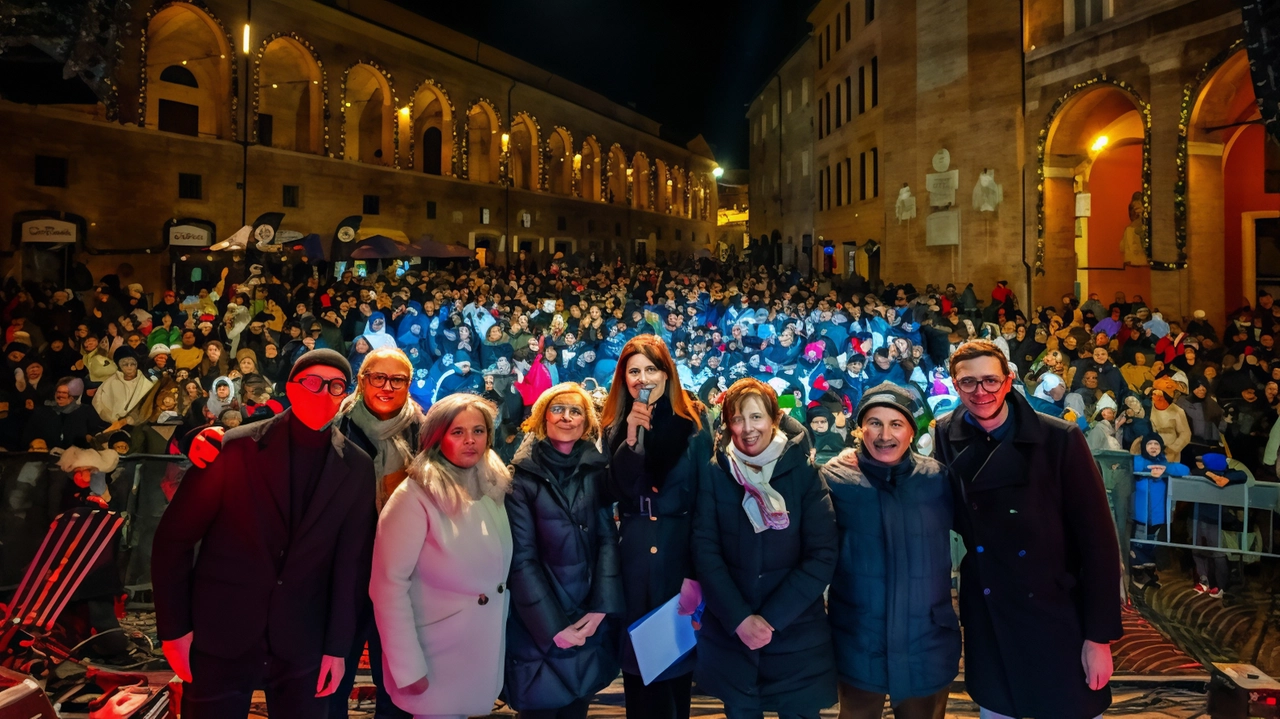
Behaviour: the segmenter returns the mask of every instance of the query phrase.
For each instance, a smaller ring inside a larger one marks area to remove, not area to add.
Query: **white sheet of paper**
[[[647,685],[696,645],[696,637],[690,616],[678,615],[679,596],[678,594],[629,630],[630,635],[643,681]]]

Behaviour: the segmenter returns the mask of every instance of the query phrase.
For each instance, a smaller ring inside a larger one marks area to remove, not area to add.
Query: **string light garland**
[[[413,127],[420,112],[418,101],[424,89],[434,90],[430,101],[426,102],[422,110],[430,106],[431,102],[440,102],[442,109],[448,113],[442,112],[441,124],[442,135],[446,125],[450,132],[450,152],[448,172],[441,168],[442,174],[456,176],[457,150],[457,121],[455,108],[446,90],[433,79],[428,78],[423,80],[414,88],[410,105],[409,124],[409,142],[408,165],[409,169],[416,169],[416,153],[418,136]]]
[[[293,32],[278,32],[270,35],[263,40],[255,54],[252,82],[251,112],[252,118],[249,130],[250,142],[257,143],[259,139],[259,113],[261,97],[261,66],[270,45],[277,40],[284,38],[294,41],[308,51],[320,74],[319,86],[321,90],[322,105],[321,114],[321,127],[323,138],[321,154],[328,157],[333,157],[330,148],[330,136],[329,127],[330,113],[327,71],[314,46],[303,37]]]
[[[1188,186],[1189,158],[1189,137],[1191,117],[1196,102],[1200,97],[1209,78],[1233,55],[1244,47],[1244,39],[1238,39],[1202,66],[1192,81],[1185,86],[1183,90],[1179,116],[1176,155],[1176,178],[1174,190],[1174,222],[1177,257],[1176,269],[1185,269],[1187,265],[1188,218],[1189,204]]]
[[[596,170],[596,180],[595,184],[601,201],[606,197],[603,191],[604,174],[599,171],[604,161],[601,154],[599,141],[594,134],[589,134],[584,140],[581,154],[583,158],[582,162],[583,166],[594,166]],[[586,192],[586,188],[582,183],[582,171],[580,167],[575,172],[579,181],[579,196],[583,199],[595,201],[593,197]],[[590,165],[587,161],[587,151],[589,147],[592,151]]]
[[[378,63],[371,60],[359,60],[346,68],[343,72],[340,90],[342,99],[340,109],[342,114],[339,153],[342,159],[346,160],[347,125],[346,118],[348,107],[351,103],[348,97],[348,84],[351,71],[360,66],[368,67],[381,75],[386,84],[387,94],[391,97],[390,110],[393,114],[392,121],[392,168],[400,169],[398,148],[399,142],[399,121],[393,116],[400,104],[394,90],[395,86],[391,74]]]
[[[471,102],[465,121],[467,125],[467,131],[463,134],[458,164],[460,169],[459,178],[471,180],[470,171],[470,119],[478,107],[483,106],[482,112],[487,110],[487,117],[492,126],[490,131],[491,135],[497,135],[501,130],[501,124],[492,101],[484,97],[479,97]],[[499,146],[499,180],[497,184],[502,184],[505,174],[501,149]],[[489,151],[492,152],[492,144]]]
[[[638,209],[648,210],[651,197],[651,173],[647,156],[643,151],[637,151],[633,156],[631,163],[633,170],[630,180],[632,185],[631,198],[629,205]],[[638,205],[641,199],[636,193],[641,189],[638,184],[641,180],[641,168],[643,168],[645,190],[650,190],[644,194],[643,203]]]
[[[620,144],[615,142],[610,146],[608,163],[606,167],[606,175],[607,179],[603,186],[602,200],[607,200],[609,204],[619,204],[617,197],[609,198],[609,193],[613,191],[609,180],[613,177],[618,158],[621,158],[623,182],[622,204],[630,207],[630,182],[626,175],[627,164],[626,155]]]
[[[1034,270],[1037,276],[1044,276],[1045,234],[1045,159],[1049,132],[1065,104],[1083,91],[1094,89],[1098,86],[1111,86],[1122,90],[1131,96],[1142,115],[1144,129],[1142,171],[1142,193],[1144,232],[1143,245],[1151,267],[1158,270],[1177,269],[1173,264],[1153,261],[1151,257],[1151,113],[1149,105],[1132,85],[1122,80],[1109,78],[1103,73],[1095,77],[1073,85],[1069,91],[1057,99],[1046,115],[1045,123],[1039,133],[1037,141],[1037,241]]]
[[[152,8],[147,14],[140,33],[139,91],[137,124],[140,128],[146,126],[148,95],[148,34],[152,20],[160,13],[172,7],[185,7],[193,11],[201,13],[221,31],[226,44],[226,57],[218,60],[226,60],[230,71],[229,103],[230,107],[229,136],[233,140],[238,137],[237,128],[238,104],[238,59],[236,55],[236,46],[224,23],[203,3],[198,0],[172,0]]]
[[[539,159],[538,174],[533,179],[533,186],[525,189],[530,189],[536,191],[542,191],[546,187],[545,168],[545,163],[541,162],[540,141],[542,134],[541,126],[533,115],[525,110],[515,114],[512,124],[512,130],[522,122],[526,123],[526,130],[531,126],[533,130],[528,149],[530,162],[535,158]],[[513,132],[507,153],[509,165],[509,156],[515,145]],[[508,177],[508,183],[514,187],[514,178]]]
[[[542,166],[545,168],[546,186],[547,191],[552,191],[551,182],[551,172],[560,173],[564,171],[552,164],[556,162],[568,162],[570,171],[568,193],[572,197],[575,192],[575,172],[573,166],[573,150],[574,146],[572,136],[569,130],[563,126],[558,125],[553,128],[544,145]],[[557,159],[552,148],[552,141],[558,134],[561,138],[564,151],[562,156]]]

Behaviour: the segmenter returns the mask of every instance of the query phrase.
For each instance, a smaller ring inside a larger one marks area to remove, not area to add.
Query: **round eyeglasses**
[[[333,396],[341,396],[347,393],[347,383],[345,379],[339,378],[328,380],[316,375],[306,375],[293,381],[312,393],[319,394],[327,387],[328,393]]]

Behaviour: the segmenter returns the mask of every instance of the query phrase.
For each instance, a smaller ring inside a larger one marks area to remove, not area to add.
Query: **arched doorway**
[[[1037,257],[1037,271],[1044,275],[1042,296],[1055,298],[1077,291],[1082,298],[1094,293],[1105,306],[1121,291],[1130,300],[1137,294],[1150,301],[1150,224],[1149,107],[1131,88],[1120,83],[1096,78],[1062,100],[1050,111],[1040,163],[1043,242]]]
[[[655,212],[670,214],[673,182],[667,164],[658,158],[655,162],[655,170],[657,194],[654,205]]]
[[[540,154],[537,149],[540,145],[537,123],[529,114],[521,112],[514,118],[509,136],[508,168],[513,187],[526,190],[540,190]]]
[[[684,170],[677,166],[671,171],[672,177],[672,214],[684,217],[688,217],[688,209],[686,199],[686,178]]]
[[[220,23],[205,11],[187,3],[176,2],[162,8],[151,17],[147,25],[145,63],[146,65],[144,126],[186,135],[222,139],[234,139],[234,122],[231,110],[231,81],[234,59],[233,48]]]
[[[411,108],[412,128],[412,165],[414,170],[433,175],[452,175],[453,120],[454,108],[445,91],[431,80],[426,80],[415,92]]]
[[[580,166],[580,196],[584,199],[592,201],[602,201],[601,186],[601,151],[598,142],[594,136],[588,136],[582,146]]]
[[[501,127],[496,114],[487,101],[479,101],[469,109],[467,120],[468,143],[467,148],[467,161],[468,179],[476,182],[496,184],[499,180],[500,140],[497,135]]]
[[[573,140],[568,130],[562,127],[556,127],[550,134],[547,144],[547,172],[548,188],[551,193],[562,195],[571,195],[573,191],[573,180],[574,160],[572,156]]]
[[[624,151],[616,142],[610,149],[607,168],[607,190],[606,201],[612,204],[627,205],[627,161]]]
[[[256,142],[267,146],[314,154],[325,154],[324,109],[326,93],[323,71],[313,51],[295,36],[277,36],[266,41],[260,60],[256,65],[256,82],[257,101],[253,127]]]
[[[393,95],[389,77],[381,70],[368,63],[358,63],[347,69],[343,107],[343,158],[348,160],[377,165],[394,166],[395,99]]]
[[[632,165],[632,208],[647,210],[651,208],[651,199],[650,184],[651,180],[649,160],[643,152],[636,152],[633,158]]]
[[[1259,290],[1276,285],[1280,267],[1272,267],[1269,261],[1259,264],[1257,223],[1280,214],[1280,194],[1266,192],[1265,169],[1268,147],[1253,89],[1246,52],[1239,43],[1207,65],[1185,96],[1186,136],[1180,137],[1179,150],[1186,159],[1179,167],[1185,169],[1185,203],[1175,204],[1175,221],[1179,239],[1185,241],[1192,308],[1202,309],[1216,322],[1244,304],[1254,305]]]

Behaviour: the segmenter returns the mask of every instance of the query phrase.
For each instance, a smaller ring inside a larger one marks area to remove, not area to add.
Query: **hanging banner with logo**
[[[74,243],[77,239],[77,227],[74,223],[48,218],[25,221],[21,226],[21,242],[56,243]]]
[[[209,227],[190,224],[179,224],[168,227],[167,238],[170,246],[195,247],[209,247],[213,242],[213,233]]]

